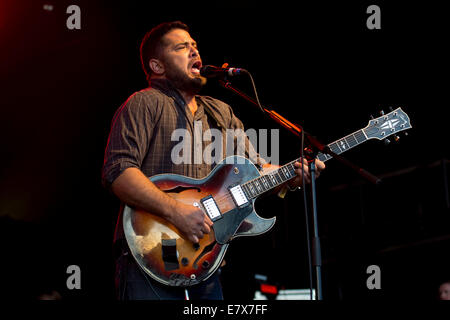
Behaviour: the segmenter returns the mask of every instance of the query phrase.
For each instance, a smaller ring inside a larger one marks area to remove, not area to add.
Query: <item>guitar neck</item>
[[[349,150],[350,149],[368,140],[367,136],[363,128],[357,131],[338,140],[327,145],[331,151],[338,155]],[[332,156],[325,154],[319,152],[317,156],[318,159],[324,162],[332,158]]]
[[[241,185],[248,198],[252,199],[296,177],[294,162],[300,161],[300,158],[292,161],[269,173],[249,181]],[[340,154],[368,140],[367,136],[363,128],[349,135],[329,144],[328,146],[335,154]],[[325,154],[319,152],[317,156],[318,159],[324,162],[332,158],[332,156]]]

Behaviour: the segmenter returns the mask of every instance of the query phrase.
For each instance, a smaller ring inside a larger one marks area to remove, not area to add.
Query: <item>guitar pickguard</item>
[[[230,241],[233,237],[241,224],[245,218],[253,212],[253,207],[249,205],[243,208],[236,208],[231,211],[224,214],[221,219],[216,221],[213,227],[216,239],[219,244],[224,244]]]

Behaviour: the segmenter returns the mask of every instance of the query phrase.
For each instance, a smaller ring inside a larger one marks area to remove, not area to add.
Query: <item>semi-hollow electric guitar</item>
[[[149,178],[162,191],[179,201],[199,207],[212,219],[213,225],[210,233],[206,235],[195,244],[183,238],[177,228],[162,218],[152,213],[125,206],[123,216],[124,233],[132,255],[143,270],[154,279],[166,285],[186,287],[197,284],[208,278],[217,270],[221,263],[231,240],[240,236],[253,236],[263,234],[272,228],[277,217],[266,219],[259,216],[254,210],[254,202],[258,196],[282,184],[296,176],[294,164],[297,159],[263,176],[250,160],[238,155],[226,158],[215,166],[208,176],[201,179],[196,179],[174,174],[160,174]],[[366,127],[328,145],[334,153],[340,154],[370,139],[382,140],[401,131],[411,128],[409,117],[400,107],[371,121]],[[331,156],[319,152],[317,158],[323,161],[329,160]]]

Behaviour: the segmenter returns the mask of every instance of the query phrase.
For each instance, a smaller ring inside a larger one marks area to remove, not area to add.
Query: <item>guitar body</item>
[[[215,220],[210,233],[200,240],[197,245],[183,238],[177,228],[162,218],[154,214],[126,206],[123,215],[123,221],[124,231],[131,253],[141,268],[154,279],[166,285],[187,287],[208,279],[219,267],[223,259],[230,241],[239,236],[255,236],[266,232],[272,228],[277,218],[265,219],[257,215],[254,209],[254,198],[246,204],[238,207],[230,194],[229,188],[246,182],[260,176],[258,169],[245,157],[233,156],[225,159],[214,167],[209,175],[202,179],[196,179],[174,174],[162,174],[153,176],[149,179],[161,190],[178,201],[202,207],[201,200],[211,195],[220,211],[221,215],[219,219]]]

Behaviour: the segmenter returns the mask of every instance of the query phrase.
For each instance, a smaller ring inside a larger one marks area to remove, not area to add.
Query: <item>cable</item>
[[[264,114],[265,114],[264,108],[262,106],[259,99],[256,88],[253,78],[250,72],[246,71],[246,72],[249,76],[252,84],[255,95],[256,100],[259,107]]]

